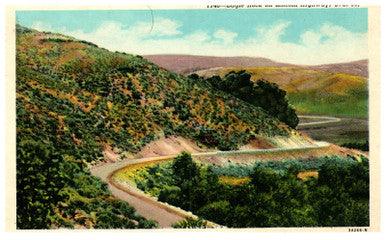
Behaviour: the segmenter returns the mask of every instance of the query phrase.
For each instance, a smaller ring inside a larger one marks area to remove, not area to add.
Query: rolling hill
[[[165,69],[178,73],[183,74],[188,74],[200,70],[213,68],[218,67],[230,67],[239,66],[243,67],[266,66],[290,66],[290,64],[276,62],[266,58],[244,57],[225,57],[205,56],[183,55],[145,55],[143,57]]]
[[[366,77],[339,72],[327,71],[325,67],[320,66],[313,69],[295,66],[286,67],[278,66],[271,66],[269,67],[238,67],[216,68],[198,71],[194,73],[206,78],[216,75],[223,76],[232,71],[236,71],[245,70],[252,75],[251,79],[255,81],[262,79],[278,84],[279,87],[287,91],[289,101],[295,108],[300,113],[332,115],[356,117],[367,117],[367,104],[368,100],[367,85],[368,82]],[[334,70],[345,70],[334,66]]]
[[[351,62],[343,63],[328,64],[305,67],[309,69],[316,70],[321,70],[334,73],[344,73],[357,76],[368,77],[368,61],[367,59],[365,60],[360,60]]]
[[[368,77],[368,60],[362,60],[344,63],[340,63],[317,65],[314,66],[289,64],[274,61],[266,58],[256,57],[224,57],[206,56],[184,55],[146,55],[143,57],[168,70],[183,74],[189,74],[196,71],[214,68],[241,67],[243,68],[248,67],[299,67],[311,70],[320,70],[332,73],[343,73],[365,77]]]
[[[256,81],[262,79],[278,84],[283,89],[290,93],[294,93],[310,91],[319,91],[341,95],[349,94],[349,90],[365,88],[367,84],[367,80],[363,77],[342,73],[333,73],[321,70],[314,70],[297,67],[232,67],[228,68],[219,68],[197,71],[195,73],[206,78],[210,77],[214,75],[218,75],[222,77],[230,71],[236,71],[245,70],[252,75],[251,79]]]
[[[38,31],[16,26],[16,83],[17,137],[17,227],[22,229],[35,228],[153,228],[156,224],[137,215],[132,207],[112,197],[105,184],[90,175],[88,166],[103,159],[103,149],[115,149],[117,154],[136,154],[148,143],[161,137],[177,135],[190,139],[201,145],[224,150],[235,149],[253,140],[268,141],[274,136],[289,137],[298,134],[282,123],[266,114],[262,109],[252,106],[230,95],[217,91],[204,82],[197,82],[185,77],[160,68],[142,57],[118,52],[114,53],[90,43],[59,34]]]

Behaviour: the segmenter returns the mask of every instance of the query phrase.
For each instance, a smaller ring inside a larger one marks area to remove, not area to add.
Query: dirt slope
[[[178,154],[184,151],[191,153],[194,153],[206,151],[208,150],[204,148],[201,148],[195,143],[191,140],[182,137],[176,136],[171,136],[166,138],[161,138],[157,140],[153,141],[145,146],[137,155],[139,157],[150,157],[170,155]]]

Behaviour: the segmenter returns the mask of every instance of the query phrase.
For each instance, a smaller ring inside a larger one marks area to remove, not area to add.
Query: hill
[[[205,56],[183,55],[145,55],[143,57],[165,69],[178,73],[183,74],[188,74],[199,70],[220,67],[230,67],[239,66],[243,67],[264,66],[290,66],[290,64],[279,63],[266,58],[246,57],[227,57]]]
[[[145,55],[144,58],[168,70],[178,73],[185,74],[189,74],[196,71],[214,68],[241,67],[243,68],[248,67],[299,67],[311,70],[321,70],[332,73],[344,73],[357,76],[368,77],[368,60],[362,60],[344,63],[325,64],[321,65],[311,66],[290,64],[278,62],[266,58],[256,57],[224,57],[206,56],[184,55]]]
[[[247,70],[252,76],[252,80],[256,81],[260,79],[264,79],[270,82],[276,83],[281,88],[288,92],[288,97],[289,101],[295,108],[298,112],[302,113],[319,114],[361,117],[367,117],[367,101],[368,97],[367,88],[367,79],[361,76],[344,73],[337,73],[326,71],[320,65],[319,69],[313,69],[294,66],[289,67],[240,67],[216,68],[198,71],[194,73],[206,78],[216,75],[223,76],[232,71]]]
[[[344,63],[326,64],[307,67],[305,68],[316,70],[321,70],[334,73],[344,73],[357,76],[368,77],[368,60],[366,59],[367,60],[362,60]]]
[[[226,93],[217,91],[204,81],[195,81],[180,75],[166,71],[139,56],[109,51],[98,47],[94,44],[58,34],[37,31],[17,26],[16,43],[17,177],[17,228],[56,228],[63,227],[86,228],[150,228],[156,226],[154,222],[146,220],[136,214],[133,208],[111,196],[106,185],[90,175],[88,166],[103,159],[103,149],[114,149],[122,156],[139,152],[144,145],[156,139],[167,136],[176,135],[194,140],[200,145],[224,150],[235,149],[253,140],[268,141],[274,136],[290,136],[298,134],[282,123],[266,114],[262,109],[252,106]]]

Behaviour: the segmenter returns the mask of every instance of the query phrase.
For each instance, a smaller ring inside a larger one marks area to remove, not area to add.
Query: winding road
[[[117,162],[104,163],[91,167],[91,173],[107,183],[110,190],[115,197],[127,202],[136,209],[138,213],[147,219],[158,221],[160,228],[170,228],[172,224],[191,216],[195,217],[193,214],[173,206],[159,202],[154,198],[145,194],[134,186],[126,185],[113,181],[112,176],[119,170],[129,165],[146,162],[166,160],[175,158],[178,155],[170,155],[166,156],[132,159],[127,159]],[[255,154],[271,152],[271,153],[295,150],[310,149],[319,149],[328,147],[331,145],[326,142],[317,142],[313,145],[298,147],[278,148],[266,149],[243,150],[233,151],[220,151],[197,153],[193,153],[192,156],[207,156],[244,154]],[[216,227],[216,225],[212,223],[212,226]]]
[[[300,122],[298,125],[298,127],[302,127],[307,126],[307,127],[312,126],[322,125],[332,123],[340,122],[341,120],[341,118],[326,116],[322,116],[304,115],[299,115]],[[301,119],[310,119],[315,120],[317,121],[303,122],[302,124]]]
[[[91,173],[107,183],[110,190],[115,197],[127,202],[136,209],[138,213],[147,219],[155,220],[159,223],[159,227],[164,228],[170,228],[172,224],[194,215],[191,213],[167,204],[159,202],[154,198],[145,194],[135,187],[119,183],[112,180],[114,173],[127,166],[134,164],[148,162],[166,160],[175,158],[178,155],[167,155],[169,156],[151,157],[147,158],[129,159],[111,163],[104,163],[91,167]],[[315,142],[315,145],[311,145],[306,147],[276,148],[268,149],[243,150],[233,151],[221,151],[197,153],[192,154],[192,156],[211,156],[233,154],[254,154],[270,152],[281,152],[286,151],[328,147],[330,144],[326,142]],[[321,125],[341,121],[341,118],[321,116],[302,116],[301,114],[300,119],[315,120],[315,121],[300,123],[298,127]]]

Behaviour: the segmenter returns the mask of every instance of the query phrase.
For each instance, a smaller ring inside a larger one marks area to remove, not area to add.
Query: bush
[[[196,228],[206,228],[207,226],[207,222],[200,218],[196,219],[190,218],[186,218],[188,219],[183,220],[172,225],[173,228],[191,228],[189,229]]]
[[[213,202],[206,205],[200,208],[197,212],[198,215],[204,217],[202,218],[210,219],[214,219],[217,223],[222,225],[227,223],[230,220],[226,219],[229,217],[229,213],[231,212],[231,206],[229,202],[225,200],[214,202]]]
[[[342,147],[356,149],[363,151],[369,151],[369,144],[368,139],[367,141],[360,143],[362,142],[353,142],[345,143],[341,144]]]
[[[245,175],[246,172],[252,180],[241,185],[223,185],[218,182],[218,178],[214,173],[224,173],[214,166],[208,167],[195,164],[189,155],[185,153],[176,158],[174,167],[178,165],[178,170],[167,175],[174,180],[172,186],[166,186],[160,191],[159,200],[164,201],[190,211],[201,217],[228,227],[304,227],[327,226],[369,226],[369,189],[368,160],[364,158],[360,161],[355,161],[351,158],[344,159],[337,157],[321,158],[319,163],[313,165],[305,161],[296,161],[297,165],[277,162],[268,164],[259,163],[249,168],[233,166],[226,169],[228,173]],[[297,178],[297,172],[305,167],[317,166],[319,171],[319,178],[312,178],[304,181]],[[195,222],[191,223],[188,221],[181,224],[186,227],[194,226]],[[151,173],[156,176],[159,171]],[[190,171],[195,174],[189,175]]]
[[[294,109],[290,106],[286,97],[286,92],[278,87],[278,85],[261,79],[254,83],[250,79],[251,75],[244,70],[237,72],[232,71],[228,73],[222,78],[218,76],[212,76],[206,80],[214,87],[231,94],[238,98],[243,100],[257,107],[264,109],[270,115],[277,118],[292,128],[296,128],[299,120]],[[197,80],[197,75],[191,75],[191,79]]]

